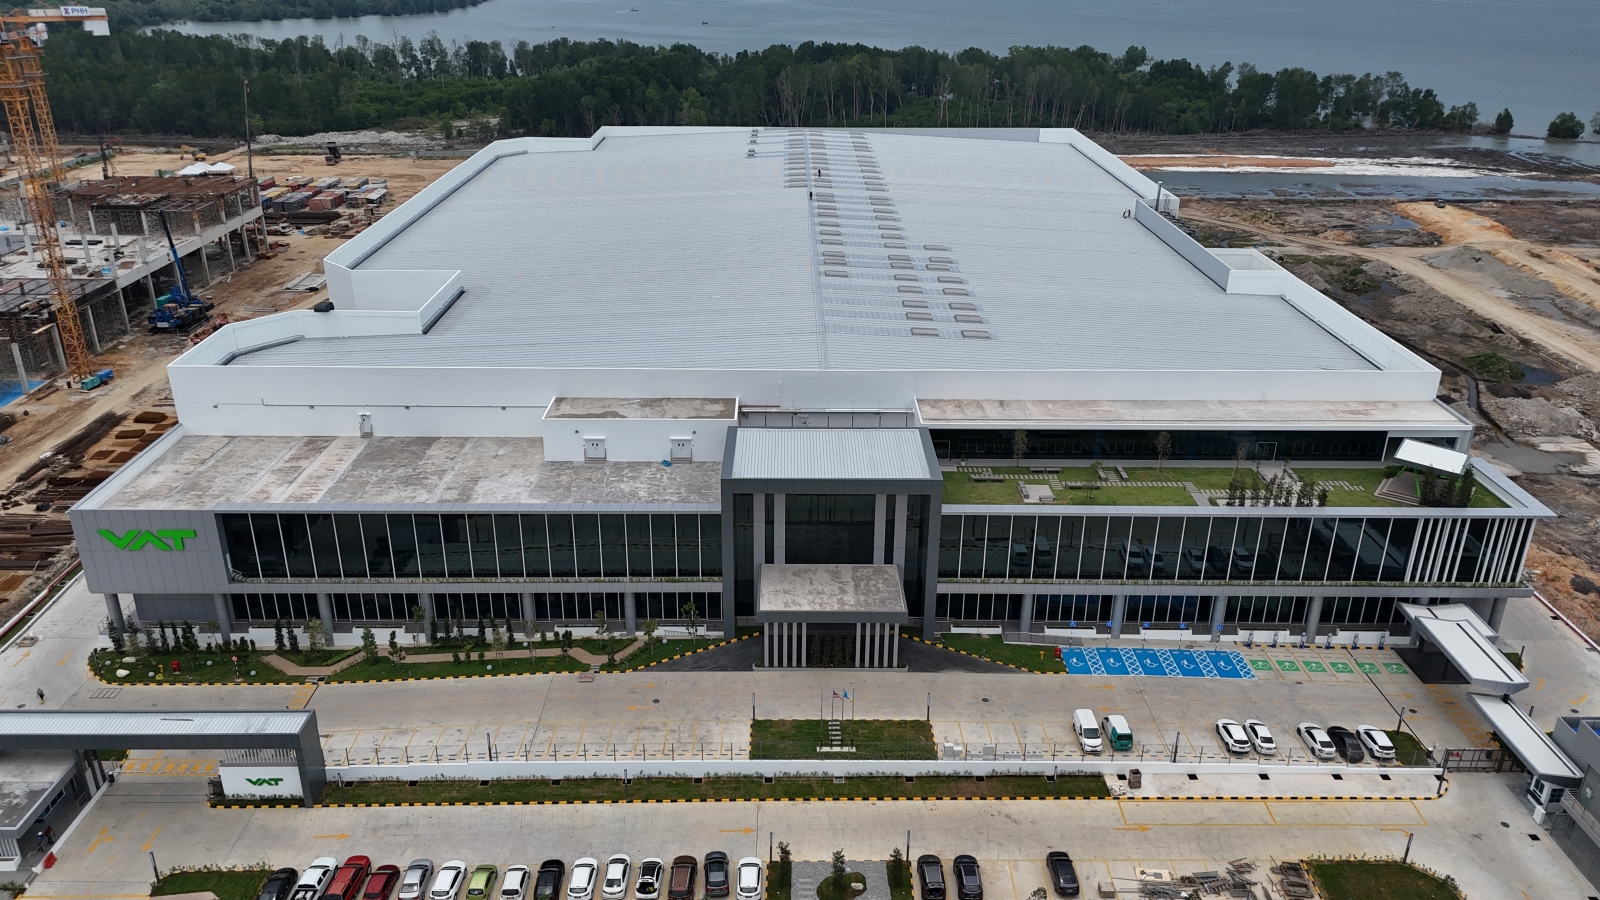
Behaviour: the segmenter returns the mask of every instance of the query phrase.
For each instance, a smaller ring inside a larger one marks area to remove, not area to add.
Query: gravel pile
[[[331,141],[337,143],[342,149],[350,147],[429,148],[441,146],[441,139],[423,133],[386,131],[355,131],[351,132],[327,132],[304,136],[284,136],[268,134],[258,135],[255,140],[258,144],[267,147],[275,146],[292,147],[320,147]]]
[[[1482,397],[1481,404],[1502,428],[1515,437],[1558,436],[1573,436],[1593,440],[1597,435],[1595,423],[1577,409],[1541,398],[1533,399]]]

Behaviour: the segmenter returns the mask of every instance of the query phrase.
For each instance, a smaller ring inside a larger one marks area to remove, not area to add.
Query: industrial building
[[[1409,608],[1466,603],[1492,630],[1507,604],[1530,595],[1521,568],[1535,522],[1552,514],[1490,465],[1467,457],[1473,426],[1437,400],[1440,372],[1254,250],[1202,248],[1171,219],[1179,200],[1073,130],[828,130],[604,127],[590,139],[516,138],[486,148],[326,258],[330,306],[229,324],[169,365],[180,423],[71,511],[91,589],[108,595],[108,619],[208,621],[230,634],[319,618],[346,644],[363,625],[421,631],[427,619],[583,629],[602,611],[614,627],[702,619],[714,630],[762,624],[769,665],[805,665],[818,641],[854,640],[857,665],[896,665],[898,636],[976,627],[1067,638],[1410,642]],[[1454,501],[1424,492],[1441,473],[1471,476]]]

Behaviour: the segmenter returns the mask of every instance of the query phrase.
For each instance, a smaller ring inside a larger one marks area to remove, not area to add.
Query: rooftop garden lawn
[[[1183,488],[1144,486],[1129,483],[1086,489],[1055,489],[1056,506],[1077,505],[1135,506],[1195,506],[1192,496]],[[947,505],[976,504],[994,504],[1021,505],[1022,501],[1017,479],[994,482],[974,482],[968,472],[946,472],[943,503]],[[1042,473],[1036,474],[1010,467],[994,467],[995,474],[1023,474],[1025,483],[1046,484],[1048,478]],[[1063,471],[1068,480],[1088,480],[1096,477],[1090,469]],[[1048,509],[1050,504],[1037,504],[1043,509]]]
[[[1384,478],[1384,467],[1338,468],[1305,468],[1294,466],[1294,472],[1302,478],[1318,482],[1341,481],[1360,487],[1361,491],[1351,491],[1329,487],[1328,507],[1404,507],[1408,505],[1375,496],[1375,492]],[[1474,493],[1470,508],[1507,508],[1507,504],[1502,501],[1487,487],[1480,483]]]
[[[1124,468],[1133,481],[1189,482],[1201,490],[1226,490],[1229,486],[1235,471],[1231,465],[1215,467],[1188,467],[1166,466],[1159,469],[1154,467]],[[1240,467],[1249,486],[1263,483],[1254,470],[1246,465]]]

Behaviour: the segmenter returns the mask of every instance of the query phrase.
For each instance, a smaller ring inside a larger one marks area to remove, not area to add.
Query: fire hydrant
[[[170,664],[171,672],[178,675],[181,671],[180,661],[176,660],[172,660]]]

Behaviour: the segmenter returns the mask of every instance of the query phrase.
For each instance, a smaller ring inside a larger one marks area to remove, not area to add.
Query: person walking
[[[35,689],[40,704],[43,705],[45,702],[45,693],[41,685]]]
[[[44,835],[48,846],[53,846],[56,838],[54,832],[53,826],[47,825],[44,831]]]

